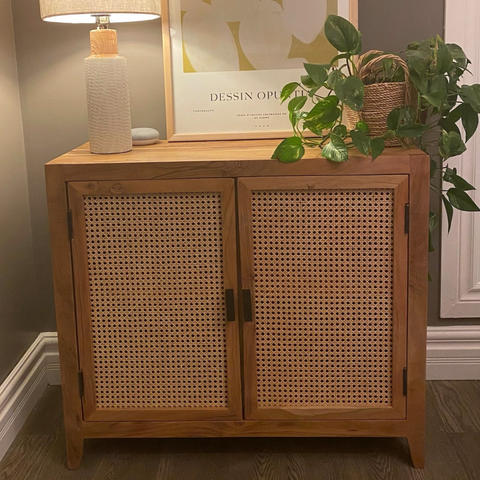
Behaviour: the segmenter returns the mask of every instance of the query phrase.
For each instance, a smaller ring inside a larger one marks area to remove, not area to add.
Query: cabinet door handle
[[[234,322],[236,318],[235,312],[234,291],[233,289],[226,289],[225,295],[226,301],[226,311],[227,321],[232,322]]]
[[[243,292],[243,308],[244,322],[252,322],[253,320],[252,308],[251,291],[250,289],[244,289]]]

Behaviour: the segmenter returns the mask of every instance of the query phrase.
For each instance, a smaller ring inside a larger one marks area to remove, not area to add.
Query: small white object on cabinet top
[[[132,131],[132,141],[133,145],[138,146],[145,145],[149,145],[153,144],[157,142],[160,136],[159,132],[152,128],[133,128]]]

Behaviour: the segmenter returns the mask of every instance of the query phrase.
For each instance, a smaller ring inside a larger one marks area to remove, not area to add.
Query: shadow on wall
[[[57,24],[41,21],[38,2],[31,0],[15,0],[12,4],[13,12],[26,153],[34,248],[35,268],[42,301],[38,314],[41,331],[55,331],[52,277],[44,173],[45,163],[87,141],[87,115],[83,59],[90,54],[89,37],[90,25]],[[120,54],[127,58],[133,127],[150,126],[157,129],[165,137],[165,112],[161,31],[161,20],[117,25]]]

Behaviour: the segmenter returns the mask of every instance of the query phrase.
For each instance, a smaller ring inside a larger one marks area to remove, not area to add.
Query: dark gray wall
[[[45,23],[40,20],[37,0],[14,0],[13,7],[25,141],[36,270],[42,303],[37,316],[40,330],[51,330],[55,328],[46,204],[44,190],[44,163],[86,141],[87,137],[86,107],[83,64],[83,58],[89,55],[88,26]],[[127,58],[129,69],[133,126],[152,126],[165,135],[165,111],[160,20],[117,26],[120,52]],[[364,37],[364,47],[396,51],[403,50],[410,41],[424,38],[437,33],[443,34],[444,12],[443,0],[359,0],[359,25]],[[430,289],[430,325],[449,323],[438,318],[439,288],[438,271],[439,255],[431,255],[431,272],[434,279]],[[455,320],[456,324],[472,322]]]
[[[39,328],[36,316],[36,289],[34,273],[34,267],[26,166],[23,141],[23,136],[12,20],[10,0],[0,0],[0,142],[1,146],[0,173],[2,184],[0,191],[0,385],[28,347],[38,334]]]
[[[37,321],[41,331],[51,331],[56,329],[54,311],[52,275],[44,176],[45,163],[87,141],[87,117],[83,59],[90,54],[89,33],[92,26],[50,23],[41,21],[38,0],[12,0],[25,142],[36,272],[42,301],[37,313]],[[132,122],[134,127],[149,126],[158,129],[165,138],[165,116],[161,30],[161,20],[117,25],[120,53],[127,58],[131,96]]]
[[[437,34],[443,37],[444,27],[444,0],[358,0],[359,8],[359,29],[363,35],[364,50],[375,49],[397,52],[403,51],[410,42],[417,40],[421,40]]]

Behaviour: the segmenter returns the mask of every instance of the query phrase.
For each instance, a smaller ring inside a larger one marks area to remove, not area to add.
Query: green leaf
[[[407,59],[407,64],[409,68],[410,72],[414,72],[420,77],[426,76],[429,67],[433,60],[433,54],[429,47],[425,46],[421,46],[417,49],[413,50],[409,49],[406,53]]]
[[[332,95],[319,101],[305,117],[305,124],[315,125],[316,129],[330,128],[332,127],[341,114],[341,109],[337,107],[338,103],[338,98]]]
[[[295,112],[289,112],[289,119],[292,126],[295,129],[302,115],[302,112],[298,111],[293,111]]]
[[[429,252],[433,252],[435,251],[432,240],[432,232],[437,228],[438,224],[438,220],[436,214],[430,210],[429,215]]]
[[[423,94],[427,93],[428,87],[428,80],[426,76],[427,75],[422,75],[413,70],[410,73],[410,77],[412,82],[417,90],[422,94]]]
[[[459,189],[455,188],[452,188],[447,191],[447,195],[453,207],[459,210],[464,211],[480,211],[480,209],[470,197],[467,193]]]
[[[281,93],[281,103],[283,104],[291,95],[300,85],[298,82],[293,82],[284,86]]]
[[[352,109],[352,110],[359,111],[363,108],[364,96],[364,90],[365,88],[363,83],[358,77],[352,76],[351,77],[347,77],[337,82],[335,88],[335,92],[338,98]]]
[[[394,64],[394,62],[392,58],[386,58],[382,60],[382,67],[384,71],[388,71],[392,69]]]
[[[435,75],[429,83],[428,93],[422,95],[422,97],[439,110],[441,110],[447,98],[447,81],[444,75]]]
[[[422,95],[422,98],[435,107],[440,111],[443,107],[446,98],[446,94],[443,92],[436,92],[432,93],[429,93]]]
[[[316,87],[316,83],[313,81],[309,75],[304,75],[302,76],[301,77],[301,81],[304,86],[310,89]]]
[[[313,98],[321,87],[315,87],[311,89],[310,89],[308,93],[308,96],[311,98]]]
[[[453,62],[453,58],[452,54],[441,38],[441,37],[437,35],[436,42],[436,49],[437,47],[436,56],[436,72],[440,74],[444,74],[444,73],[448,72],[451,67]]]
[[[368,133],[370,130],[370,129],[367,123],[363,121],[356,122],[355,129],[361,131]]]
[[[358,31],[348,20],[336,15],[329,15],[324,26],[325,35],[330,43],[340,52],[354,53],[358,48],[361,39]]]
[[[472,85],[462,85],[460,91],[460,95],[462,99],[463,99],[465,103],[469,104],[476,113],[480,113],[480,84],[474,84]]]
[[[411,106],[407,107],[400,108],[400,125],[404,125],[411,124],[415,123],[417,115],[416,108],[410,107]]]
[[[306,119],[308,120],[312,118],[316,117],[325,111],[331,108],[334,108],[338,106],[339,100],[336,96],[332,95],[324,98],[317,102],[308,114],[307,113]]]
[[[339,136],[333,133],[330,136],[330,142],[323,147],[322,152],[322,156],[334,162],[344,162],[348,160],[348,150],[343,139]]]
[[[352,54],[348,53],[341,53],[343,54],[339,54],[332,58],[332,59],[330,62],[330,67],[332,67],[338,60],[350,58]]]
[[[436,215],[434,212],[430,211],[429,214],[429,231],[432,232],[437,228],[438,224],[438,220]]]
[[[335,107],[333,108],[329,108],[322,112],[312,119],[318,124],[322,125],[322,128],[330,128],[334,125],[337,120],[341,115],[341,111],[340,108]]]
[[[460,131],[456,124],[457,123],[452,122],[448,117],[443,117],[438,120],[438,124],[441,128],[447,132],[455,131],[456,133],[460,134]]]
[[[307,96],[300,96],[290,100],[288,107],[289,112],[293,113],[299,111],[304,107],[306,102],[308,98]]]
[[[321,100],[313,107],[311,111],[306,114],[305,118],[304,127],[308,129],[319,136],[323,136],[323,130],[332,128],[337,120],[341,115],[341,110],[337,107],[338,103],[338,98],[332,95]]]
[[[415,42],[411,42],[407,47],[408,50],[417,50],[420,46],[421,45],[419,41],[413,41]]]
[[[391,79],[394,82],[404,82],[405,80],[405,71],[401,68],[397,68]]]
[[[314,64],[306,63],[305,62],[304,66],[309,76],[318,87],[322,87],[328,76],[329,65]]]
[[[385,147],[385,143],[383,139],[379,138],[373,138],[375,139],[371,139],[371,148],[372,160],[375,160],[383,151]]]
[[[453,216],[453,208],[449,200],[442,193],[442,199],[447,217],[448,225],[448,232],[450,232]]]
[[[371,141],[367,136],[365,132],[361,131],[351,130],[350,135],[355,146],[360,152],[367,156],[369,155],[370,151],[370,145]]]
[[[461,105],[462,109],[462,123],[465,130],[466,136],[466,142],[474,135],[478,127],[479,121],[479,117],[478,113],[474,111],[474,110],[470,104],[464,103],[466,104]]]
[[[418,124],[413,124],[401,125],[397,130],[397,136],[404,138],[418,138],[422,136],[429,128],[428,126],[423,124],[417,123]]]
[[[329,73],[329,74],[326,81],[326,85],[331,89],[334,90],[336,85],[338,81],[342,80],[346,76],[339,70],[334,70]]]
[[[443,176],[444,181],[451,183],[460,190],[465,191],[475,190],[475,187],[468,183],[467,181],[457,174],[456,168],[452,169],[447,167]]]
[[[438,74],[433,76],[430,80],[429,87],[429,91],[432,93],[437,92],[441,92],[445,94],[445,97],[448,89],[448,82],[444,74]]]
[[[450,111],[455,108],[458,102],[458,94],[452,91],[453,85],[449,83],[448,85],[447,98],[446,104],[443,106]]]
[[[325,128],[323,125],[319,124],[314,121],[304,121],[304,125],[303,123],[304,128],[310,131],[319,137],[323,137]]]
[[[453,66],[451,68],[448,73],[450,88],[451,91],[455,91],[454,90],[459,88],[457,84],[458,81],[464,73],[464,70],[458,66],[458,64],[454,62]]]
[[[446,45],[450,52],[453,58],[462,68],[466,68],[468,63],[468,60],[465,53],[461,47],[459,45],[451,43],[452,44],[446,44]]]
[[[389,114],[387,118],[387,126],[389,130],[397,130],[400,124],[400,109],[396,108],[398,109],[393,109]]]
[[[385,140],[392,139],[396,137],[396,131],[392,130],[388,130],[378,138],[381,138]]]
[[[460,120],[463,114],[463,105],[465,104],[462,104],[450,112],[449,113],[447,117],[447,119],[451,122],[455,123],[459,121],[457,120]]]
[[[354,55],[358,55],[361,53],[362,49],[362,35],[360,31],[358,31],[359,39],[357,45],[357,47],[351,52],[353,56]]]
[[[278,146],[273,154],[272,159],[277,159],[281,162],[286,163],[290,163],[295,162],[301,159],[305,153],[305,149],[302,144],[302,140],[298,137],[291,137],[282,141]]]
[[[460,135],[453,131],[451,132],[444,132],[441,137],[439,141],[439,153],[445,160],[449,158],[454,156],[459,155],[466,151],[466,147]]]
[[[341,137],[341,138],[345,138],[347,135],[347,128],[346,126],[341,124],[342,125],[337,125],[337,126],[333,128],[332,133],[333,133]]]

